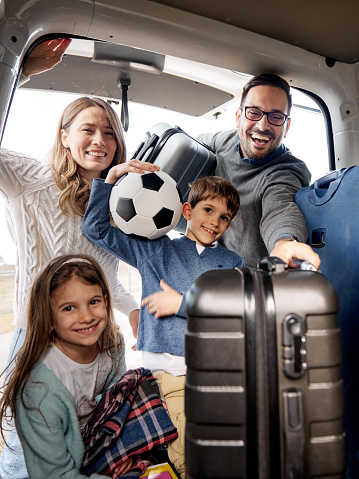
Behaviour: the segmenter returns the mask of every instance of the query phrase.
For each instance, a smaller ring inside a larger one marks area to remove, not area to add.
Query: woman
[[[113,257],[91,243],[81,233],[82,217],[87,206],[92,180],[98,177],[105,177],[109,169],[114,165],[125,162],[126,153],[121,125],[115,112],[106,102],[98,98],[81,97],[67,106],[60,119],[54,144],[49,156],[49,164],[18,153],[0,150],[0,192],[6,199],[6,212],[10,231],[16,245],[16,267],[14,301],[14,323],[16,328],[9,354],[8,363],[12,360],[24,341],[29,291],[34,278],[44,264],[54,257],[63,254],[85,253],[91,255],[99,262],[109,282],[114,307],[128,316],[135,335],[138,322],[138,306],[135,300],[124,288],[117,278],[118,262]],[[0,475],[2,479],[15,478],[22,479],[28,477],[20,445],[15,431],[9,431],[7,439],[7,443],[0,458]],[[34,67],[30,69],[31,61],[26,63],[26,76],[48,69],[61,60],[61,55],[51,57],[49,50],[58,51],[63,43],[59,40],[43,44],[33,51]],[[44,59],[43,66],[39,68],[39,56]],[[147,170],[152,171],[154,166],[148,164]]]

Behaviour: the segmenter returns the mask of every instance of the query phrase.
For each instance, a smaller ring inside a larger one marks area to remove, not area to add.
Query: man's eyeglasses
[[[264,115],[266,115],[269,123],[275,126],[282,126],[285,122],[289,116],[283,113],[277,112],[267,112],[255,107],[246,106],[244,109],[245,111],[245,117],[249,120],[253,121],[257,121],[261,120]]]

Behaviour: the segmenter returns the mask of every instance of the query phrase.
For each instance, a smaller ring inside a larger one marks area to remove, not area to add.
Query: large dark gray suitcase
[[[195,139],[178,127],[172,127],[165,123],[156,123],[146,134],[145,140],[141,143],[133,156],[133,158],[154,163],[160,167],[162,171],[168,174],[175,180],[182,195],[183,201],[187,201],[190,187],[189,184],[198,178],[209,175],[213,175],[216,165],[216,159],[214,154],[206,145]],[[184,232],[186,228],[186,223],[183,217],[174,228],[178,231]]]
[[[263,267],[267,270],[244,267],[238,269],[206,272],[195,281],[186,296],[187,328],[185,335],[185,352],[187,368],[185,405],[186,417],[185,451],[187,478],[305,479],[309,478],[336,479],[344,477],[345,463],[345,445],[342,422],[343,410],[343,386],[340,374],[341,349],[340,334],[337,324],[337,302],[335,293],[329,281],[320,273],[311,271],[289,270],[278,258],[266,258]]]

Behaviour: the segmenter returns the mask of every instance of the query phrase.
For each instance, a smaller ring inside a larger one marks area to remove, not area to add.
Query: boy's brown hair
[[[190,184],[191,189],[187,200],[193,209],[198,202],[216,198],[224,198],[225,200],[232,219],[236,214],[240,204],[240,200],[238,192],[234,186],[229,181],[217,176],[206,176],[198,179]]]

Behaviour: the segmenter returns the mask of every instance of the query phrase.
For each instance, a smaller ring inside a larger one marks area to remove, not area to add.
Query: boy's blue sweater
[[[90,240],[107,251],[139,270],[142,280],[142,298],[161,290],[159,281],[162,279],[179,293],[184,295],[194,280],[204,272],[217,269],[230,269],[244,265],[243,260],[235,253],[220,246],[213,248],[205,248],[202,253],[198,254],[196,243],[185,236],[172,240],[167,236],[152,240],[127,235],[115,227],[111,226],[110,220],[109,201],[113,185],[103,182],[103,180],[94,179],[91,194],[85,215],[83,219],[82,232]],[[184,335],[186,323],[186,318],[183,299],[180,309],[176,315],[157,319],[147,311],[147,307],[141,307],[137,344],[137,349],[146,351],[184,356]]]

